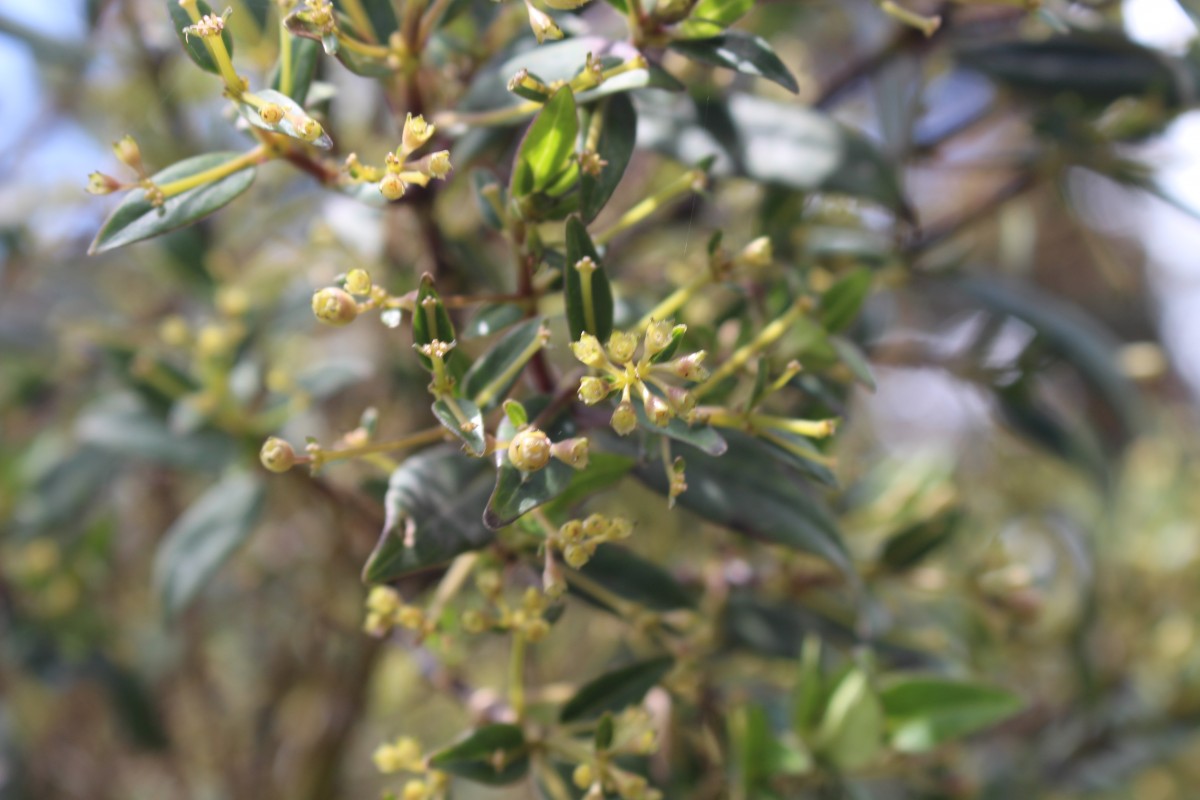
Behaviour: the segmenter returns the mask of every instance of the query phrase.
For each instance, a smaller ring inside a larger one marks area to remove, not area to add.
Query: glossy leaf
[[[511,182],[511,194],[515,197],[522,197],[546,189],[559,174],[567,168],[575,151],[575,142],[578,131],[578,122],[574,95],[568,86],[558,89],[538,114],[524,136],[518,151]]]
[[[464,398],[444,398],[433,402],[432,412],[441,424],[462,442],[467,451],[473,456],[482,457],[486,450],[485,430],[481,410],[472,402]]]
[[[523,313],[519,305],[511,303],[502,303],[482,306],[478,311],[464,326],[460,336],[467,339],[491,336],[523,319]]]
[[[81,413],[76,423],[76,435],[81,442],[100,448],[109,453],[187,468],[218,470],[227,464],[237,453],[236,442],[228,436],[214,431],[179,433],[170,429],[165,421],[135,395],[123,394],[106,398],[92,405]]]
[[[843,277],[822,295],[818,311],[818,318],[827,331],[835,333],[849,326],[858,314],[871,289],[872,281],[872,272],[864,268],[860,268]]]
[[[717,136],[705,121],[716,116],[712,108],[718,101],[709,102],[703,118],[699,107],[687,100],[677,101],[670,95],[643,93],[647,101],[639,106],[639,145],[668,154],[685,163],[696,163],[708,157],[717,158],[710,172],[718,177],[731,174],[742,175],[764,184],[780,186],[804,192],[819,191],[841,193],[872,200],[905,216],[911,216],[893,167],[867,139],[817,110],[780,103],[743,94],[734,94],[725,101],[722,117],[729,121],[729,130]]]
[[[885,721],[883,707],[864,671],[855,667],[846,673],[831,691],[820,723],[813,739],[814,748],[825,758],[842,770],[853,770],[863,768],[872,762],[882,750]]]
[[[592,222],[608,202],[624,174],[634,150],[637,125],[637,116],[632,102],[627,95],[615,95],[598,106],[594,113],[604,115],[596,150],[599,158],[606,162],[597,176],[582,170],[579,178],[580,194],[580,212],[584,222]]]
[[[857,381],[872,391],[876,390],[876,382],[866,356],[855,342],[841,336],[831,336],[828,340],[829,344],[837,354],[839,360],[847,366]]]
[[[835,522],[825,505],[792,470],[786,468],[762,469],[773,457],[762,443],[735,430],[722,430],[729,449],[724,455],[714,458],[681,444],[676,451],[685,457],[688,489],[676,499],[678,503],[707,520],[760,539],[771,541],[821,556],[846,571],[850,571],[850,562]],[[665,495],[668,489],[661,463],[654,461],[637,468],[635,474],[651,488]]]
[[[892,746],[903,752],[924,752],[947,742],[994,725],[1019,712],[1024,704],[1018,696],[1000,688],[933,677],[914,677],[890,683],[880,694],[887,720]]]
[[[185,9],[180,6],[178,0],[165,0],[177,37],[191,60],[204,70],[214,74],[221,74],[218,67],[202,37],[184,33],[184,29],[194,24],[192,18]],[[233,41],[229,29],[224,29],[221,34],[221,38],[227,52],[232,56],[233,52]],[[196,9],[200,17],[215,13],[205,0],[196,0]]]
[[[163,205],[157,208],[147,200],[140,189],[131,190],[108,217],[88,249],[88,254],[97,254],[163,234],[192,223],[216,211],[247,190],[254,181],[256,170],[252,165],[220,179],[192,188],[166,199]],[[196,156],[177,163],[155,174],[151,179],[159,186],[221,166],[242,155],[234,152],[221,152]]]
[[[594,447],[589,456],[588,465],[586,469],[576,471],[568,486],[545,507],[548,514],[563,513],[587,498],[616,484],[631,471],[635,463],[634,459],[602,451],[596,451]]]
[[[350,71],[360,76],[379,78],[392,76],[396,69],[394,59],[370,52],[365,52],[360,48],[342,46],[336,34],[325,33],[307,19],[307,12],[302,8],[289,14],[284,20],[284,26],[292,35],[318,41],[326,54],[334,56]],[[360,40],[366,39],[351,19],[341,12],[337,12],[337,29],[347,36]]]
[[[455,330],[449,315],[434,286],[432,276],[427,273],[421,278],[412,319],[412,334],[414,345],[426,345],[436,340],[446,344],[455,340]],[[432,369],[432,359],[418,351],[419,358],[426,369]]]
[[[705,39],[676,40],[669,45],[671,49],[695,61],[734,70],[741,73],[765,78],[774,82],[794,93],[799,93],[799,83],[764,38],[740,31],[729,31],[723,34]]]
[[[655,562],[642,558],[627,548],[611,543],[600,546],[581,570],[582,574],[619,596],[655,611],[665,611],[694,607],[694,602],[690,593],[677,581],[673,575]],[[604,606],[602,599],[589,597]],[[586,590],[579,589],[581,593],[587,595]]]
[[[711,456],[720,456],[726,452],[728,446],[718,429],[708,425],[691,426],[683,420],[677,417],[670,419],[666,426],[657,426],[646,415],[643,403],[640,399],[633,399],[632,404],[637,415],[639,427],[649,433],[665,436],[670,439],[688,444]]]
[[[585,331],[594,335],[604,344],[612,334],[614,309],[611,286],[599,255],[583,222],[578,217],[570,217],[566,225],[566,263],[564,267],[564,297],[569,331],[573,341],[577,341]],[[596,267],[590,274],[590,282],[585,283],[585,276],[576,266],[583,258],[589,258]]]
[[[154,568],[154,583],[166,614],[171,618],[183,611],[215,573],[252,532],[262,510],[265,488],[258,475],[239,472],[228,475],[201,495],[167,530],[156,554]]]
[[[639,703],[648,692],[664,678],[674,665],[674,659],[669,656],[663,656],[629,665],[604,674],[582,686],[565,704],[560,713],[560,722],[565,723],[596,717],[608,711],[617,712],[632,704]]]
[[[310,118],[303,108],[291,97],[271,89],[262,89],[255,93],[262,101],[279,106],[284,112],[283,118],[278,123],[269,123],[264,120],[256,107],[246,102],[237,103],[241,115],[248,123],[255,127],[302,141],[322,149],[330,149],[333,144],[332,139],[322,130],[320,136],[312,140],[307,139],[297,130],[297,125]]]
[[[899,571],[913,567],[933,552],[943,546],[951,540],[959,529],[963,516],[961,509],[951,508],[928,519],[906,527],[889,537],[885,543],[880,555],[880,561],[890,569]]]
[[[433,754],[429,760],[431,766],[442,771],[488,785],[504,785],[520,780],[527,773],[529,764],[528,747],[522,728],[518,725],[503,723],[487,725],[470,732],[457,742]]]
[[[485,460],[466,456],[450,445],[428,449],[409,457],[391,474],[384,502],[386,517],[380,540],[364,567],[364,580],[371,583],[385,582],[410,573],[445,564],[461,553],[485,546],[492,541],[493,533],[482,525],[481,518],[493,481],[492,470]]]
[[[506,450],[496,452],[495,486],[484,513],[484,524],[493,529],[499,529],[512,523],[528,512],[563,495],[573,484],[579,474],[575,469],[556,459],[552,459],[543,469],[532,472],[522,472],[509,462]],[[561,417],[543,428],[553,441],[558,441],[575,435],[575,428],[568,418]],[[524,403],[529,419],[535,419],[548,406],[549,397],[539,396]],[[511,420],[506,418],[501,421],[496,434],[498,439],[508,441],[515,435],[516,429]]]
[[[372,33],[372,39],[376,42],[386,44],[392,34],[398,30],[399,26],[393,4],[393,0],[355,0],[354,6],[360,4]],[[349,13],[348,4],[343,0],[335,0],[335,6],[344,13]]]
[[[485,412],[503,401],[519,378],[525,366],[538,350],[543,337],[542,320],[538,318],[531,318],[511,330],[488,351],[474,362],[463,378],[463,394],[478,403]]]

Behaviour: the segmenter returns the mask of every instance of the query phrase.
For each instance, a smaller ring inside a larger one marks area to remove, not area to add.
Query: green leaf
[[[823,457],[820,451],[805,437],[786,431],[771,429],[759,433],[761,440],[768,445],[772,456],[796,469],[801,475],[831,488],[837,487],[838,481],[831,469],[822,462]]]
[[[1119,370],[1114,355],[1116,344],[1110,334],[1076,308],[1046,295],[982,278],[968,278],[956,283],[971,298],[988,310],[1021,320],[1036,331],[1040,347],[1060,358],[1075,369],[1083,380],[1110,410],[1120,424],[1120,439],[1123,444],[1143,428],[1142,400],[1136,386]]]
[[[671,95],[645,93],[647,101],[639,110],[639,145],[665,153],[685,163],[696,163],[709,156],[718,158],[711,171],[716,176],[741,175],[763,184],[786,187],[803,192],[819,191],[845,194],[874,201],[902,215],[911,216],[894,169],[870,141],[817,110],[785,104],[743,94],[734,94],[726,100],[719,118],[728,119],[730,129],[719,136],[706,126],[706,120],[719,117],[712,108],[720,102],[713,99],[702,119],[703,103],[698,106],[689,99],[674,101]]]
[[[88,254],[97,254],[163,234],[192,223],[216,211],[247,190],[253,182],[256,172],[254,166],[249,166],[219,180],[201,185],[168,198],[160,208],[153,206],[139,189],[133,189],[107,218],[88,250]],[[194,175],[225,164],[242,155],[234,152],[218,152],[191,157],[164,169],[150,178],[159,186]]]
[[[492,541],[493,533],[482,525],[481,519],[486,500],[492,486],[492,470],[485,460],[468,457],[450,445],[428,449],[409,457],[392,473],[384,501],[386,517],[380,540],[364,567],[364,580],[370,583],[386,582],[410,573],[445,564],[461,553],[484,547]]]
[[[361,49],[341,46],[337,35],[324,33],[321,28],[313,24],[308,17],[308,12],[302,7],[287,15],[284,20],[284,26],[288,32],[296,36],[317,41],[321,44],[326,54],[336,57],[348,70],[360,76],[377,78],[388,77],[395,73],[396,65],[392,59],[371,53],[364,53]],[[354,39],[365,39],[349,17],[340,12],[336,12],[338,30]]]
[[[844,329],[852,323],[859,312],[871,289],[873,273],[869,269],[860,268],[845,276],[832,286],[822,295],[819,306],[818,315],[820,321],[827,331],[834,333]]]
[[[455,329],[445,306],[435,288],[432,276],[426,272],[421,278],[412,319],[412,333],[414,345],[427,345],[435,340],[446,343],[455,341]],[[418,352],[422,364],[428,369],[432,369],[432,360],[427,356]]]
[[[575,505],[589,497],[617,483],[631,471],[635,463],[634,459],[606,452],[590,452],[587,469],[576,470],[574,476],[566,488],[547,504],[546,511],[552,516],[559,513],[565,513]]]
[[[604,115],[596,148],[597,155],[606,163],[599,174],[594,176],[585,171],[580,173],[580,212],[584,222],[592,222],[608,202],[624,174],[634,150],[637,125],[637,116],[632,102],[627,95],[616,95],[601,103],[593,113]]]
[[[565,86],[558,89],[538,114],[524,136],[518,151],[512,177],[511,194],[515,197],[522,197],[546,189],[559,174],[567,168],[574,153],[575,141],[578,134],[578,123],[575,98],[570,88]]]
[[[496,196],[496,201],[502,209],[506,201],[504,188],[496,177],[487,169],[477,169],[470,172],[470,177],[477,205],[484,222],[492,229],[498,231],[504,231],[504,222],[497,209],[484,195],[484,189],[495,186]]]
[[[291,71],[291,84],[289,92],[283,92],[281,85],[281,63],[277,63],[270,82],[272,88],[285,94],[303,106],[306,100],[314,78],[321,50],[319,44],[314,40],[288,34],[287,45],[290,49]]]
[[[573,341],[577,341],[584,332],[593,334],[604,344],[612,334],[614,309],[611,286],[597,251],[583,222],[577,217],[570,217],[566,224],[566,263],[564,267],[564,298],[569,329]],[[585,280],[584,274],[575,267],[583,258],[589,258],[596,267],[590,274],[590,280]]]
[[[465,339],[478,338],[490,336],[522,319],[523,313],[519,305],[511,303],[498,304],[482,306],[464,327],[460,335]]]
[[[635,397],[632,401],[640,428],[650,433],[665,436],[670,439],[688,444],[711,456],[720,456],[726,452],[728,445],[716,428],[706,425],[691,426],[683,420],[677,417],[670,418],[666,426],[657,426],[646,415],[643,402]]]
[[[688,39],[705,38],[716,36],[746,14],[753,8],[754,0],[701,0],[693,8],[689,17],[678,28],[678,36]]]
[[[765,39],[740,31],[730,31],[711,38],[678,40],[671,43],[668,47],[695,61],[730,69],[745,74],[762,77],[772,81],[795,93],[799,93],[799,84]]]
[[[833,518],[825,505],[793,471],[785,468],[762,469],[773,457],[764,444],[738,431],[729,429],[721,431],[729,447],[724,455],[715,459],[697,451],[685,455],[688,490],[678,497],[677,502],[706,520],[757,538],[778,543],[821,556],[848,573],[851,569],[849,558]],[[651,488],[665,495],[668,487],[661,464],[656,461],[639,466],[634,473]]]
[[[611,712],[606,712],[601,718],[596,727],[594,735],[594,746],[597,751],[602,751],[607,749],[611,746],[613,739],[614,727],[613,718]]]
[[[1117,36],[1077,36],[1053,38],[1041,41],[1008,41],[972,47],[961,52],[958,58],[963,64],[1013,88],[1041,95],[1064,93],[1074,94],[1086,100],[1105,105],[1125,96],[1158,96],[1174,107],[1192,93],[1182,82],[1186,73],[1178,61]]]
[[[669,655],[635,663],[604,674],[582,686],[565,704],[560,713],[560,721],[564,724],[595,717],[609,711],[619,711],[630,705],[639,703],[647,693],[664,678],[674,665],[674,659]]]
[[[487,785],[503,785],[517,781],[527,773],[529,764],[528,746],[520,725],[497,723],[484,726],[472,731],[455,743],[433,754],[430,758],[430,765],[439,770]]]
[[[523,405],[518,401],[510,399],[503,402],[503,409],[508,420],[513,427],[519,429],[529,424],[528,414]]]
[[[57,535],[68,535],[78,532],[80,519],[118,472],[120,464],[111,453],[97,447],[85,447],[70,450],[43,464],[28,478],[28,486],[21,494],[12,515],[16,530],[22,535],[45,533]]]
[[[599,547],[584,567],[580,570],[582,574],[615,594],[655,611],[665,611],[694,607],[692,596],[671,574],[656,563],[636,555],[633,551],[615,544],[607,543]],[[587,595],[586,591],[572,586],[572,590]],[[601,599],[589,596],[593,601],[605,605]]]
[[[461,441],[470,454],[477,457],[483,457],[487,447],[481,410],[472,402],[464,398],[443,398],[433,402],[432,412],[442,425]]]
[[[193,25],[193,21],[186,10],[179,5],[178,0],[165,0],[176,34],[191,60],[204,70],[214,74],[220,74],[220,71],[201,36],[184,34],[184,29]],[[220,35],[226,50],[232,58],[233,51],[233,41],[229,29],[224,29]],[[196,7],[200,17],[215,13],[205,0],[197,0]]]
[[[882,750],[884,733],[884,710],[879,698],[871,686],[867,675],[862,669],[854,668],[847,672],[831,691],[820,723],[813,738],[813,747],[826,759],[842,770],[856,770],[869,765]]]
[[[186,608],[205,584],[253,531],[262,510],[265,488],[258,476],[250,473],[238,472],[229,475],[211,487],[184,512],[168,529],[156,553],[154,568],[154,583],[168,617],[174,617]]]
[[[263,101],[277,105],[283,109],[285,116],[277,123],[269,123],[264,120],[255,106],[247,102],[238,102],[238,108],[241,116],[252,126],[296,139],[322,149],[330,149],[334,143],[328,134],[322,130],[320,136],[312,140],[307,139],[296,129],[298,124],[310,118],[306,111],[291,97],[271,89],[261,89],[255,95]]]
[[[883,546],[879,560],[890,569],[900,571],[913,567],[933,552],[950,541],[958,530],[964,515],[960,509],[952,508],[909,526],[890,536]]]
[[[519,378],[526,364],[541,347],[545,340],[541,319],[534,317],[515,327],[481,357],[475,361],[465,375],[462,383],[465,396],[472,398],[485,411],[495,407],[506,397]]]
[[[857,381],[872,391],[876,390],[876,382],[867,359],[865,355],[857,344],[842,336],[832,336],[827,340],[837,355],[840,361],[847,366]]]
[[[94,403],[81,413],[76,423],[76,435],[82,443],[93,445],[111,453],[186,468],[216,470],[226,465],[237,453],[236,441],[226,435],[212,431],[180,433],[171,430],[163,419],[152,411],[143,400],[132,394],[121,394],[108,397]]]
[[[880,694],[887,720],[892,746],[903,752],[924,752],[947,742],[996,724],[1019,712],[1024,704],[1020,698],[1004,689],[935,677],[912,677],[890,682]]]
[[[398,30],[399,26],[393,5],[393,0],[356,0],[361,6],[367,18],[375,42],[386,44],[392,34]],[[344,13],[348,12],[345,0],[335,0],[335,6]]]
[[[530,511],[556,498],[568,489],[576,474],[573,468],[553,458],[542,470],[526,473],[511,465],[505,452],[498,455],[499,463],[496,474],[496,483],[484,514],[484,521],[487,526],[495,530],[509,525]]]

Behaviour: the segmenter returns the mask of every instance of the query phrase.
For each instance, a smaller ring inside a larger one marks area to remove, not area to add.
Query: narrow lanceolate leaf
[[[577,341],[584,332],[593,334],[602,342],[607,342],[612,333],[614,307],[611,287],[599,256],[583,222],[578,217],[570,217],[566,225],[566,263],[564,267],[564,295],[568,325],[572,339]],[[581,261],[584,268],[580,269]]]
[[[654,611],[666,611],[694,606],[693,598],[672,574],[654,562],[640,557],[628,549],[615,544],[605,544],[597,549],[595,553],[581,570],[582,574],[617,595]],[[593,601],[605,606],[602,598],[593,598],[584,590],[576,590],[573,586],[573,591],[579,591]]]
[[[480,521],[493,480],[491,467],[484,460],[466,456],[450,445],[428,449],[409,457],[392,474],[385,499],[386,518],[381,538],[364,569],[364,580],[372,583],[385,582],[410,573],[445,564],[461,553],[486,546],[494,536]]]
[[[608,711],[617,712],[630,705],[641,702],[647,692],[660,682],[674,665],[674,660],[669,655],[635,663],[604,674],[581,687],[563,707],[560,713],[560,722],[565,723],[596,717]]]
[[[538,114],[524,136],[518,151],[511,181],[511,194],[515,197],[522,197],[546,188],[570,165],[575,149],[578,126],[575,98],[569,86],[558,89]]]
[[[541,349],[547,337],[540,318],[533,318],[515,327],[509,332],[486,353],[473,363],[463,379],[463,394],[475,401],[486,412],[503,401],[532,357]]]
[[[433,403],[432,411],[441,424],[462,442],[467,452],[476,457],[482,457],[486,450],[485,430],[481,411],[474,403],[464,398],[442,398]]]
[[[683,445],[672,450],[685,458],[687,489],[676,502],[707,520],[757,538],[774,542],[818,555],[846,571],[851,571],[849,558],[833,517],[827,507],[795,472],[776,463],[767,445],[735,430],[722,430],[729,449],[717,459]],[[667,484],[660,462],[651,462],[636,469],[635,474],[651,488],[663,494],[667,493]],[[764,470],[763,464],[772,464],[772,469]]]
[[[469,733],[457,742],[433,754],[430,758],[430,765],[439,770],[487,785],[501,785],[514,782],[525,776],[529,765],[528,745],[521,727],[513,724],[497,723],[479,728]]]
[[[194,222],[216,211],[247,190],[253,182],[256,172],[255,166],[251,164],[220,179],[192,188],[170,197],[158,208],[148,201],[140,189],[132,190],[106,220],[88,250],[89,254],[96,254],[166,233]],[[196,156],[177,163],[152,176],[153,182],[160,187],[221,166],[240,157],[239,153],[222,152]]]
[[[165,0],[175,31],[186,52],[193,62],[210,73],[219,74],[219,69],[202,37],[190,34],[185,34],[184,29],[194,24],[194,20],[184,8],[180,6],[178,0]],[[196,9],[200,17],[214,13],[211,7],[203,0],[196,0]],[[232,56],[233,41],[230,33],[228,29],[222,31],[221,38],[227,51]]]
[[[711,456],[721,456],[727,449],[727,443],[715,427],[705,425],[689,426],[686,422],[677,417],[670,418],[666,426],[657,426],[647,417],[642,401],[635,398],[632,403],[638,418],[639,427],[650,433],[665,436],[670,439],[688,444]]]
[[[580,176],[580,212],[585,222],[590,222],[596,217],[608,202],[624,174],[634,149],[636,135],[637,117],[633,104],[627,95],[615,95],[599,105],[594,113],[602,115],[599,139],[596,145],[596,153],[603,163],[597,176],[582,169]]]
[[[799,84],[764,38],[739,31],[729,31],[723,34],[706,39],[677,40],[669,47],[695,61],[769,79],[796,94],[799,90]]]
[[[932,749],[941,744],[997,724],[1020,711],[1024,704],[1020,698],[1006,690],[995,687],[934,677],[915,677],[891,683],[880,694],[887,720],[891,745],[902,752],[920,752]]]
[[[257,475],[246,473],[235,473],[223,479],[208,490],[173,523],[166,533],[156,555],[154,570],[154,582],[167,616],[174,616],[183,611],[223,563],[244,541],[253,529],[262,510],[264,487]]]
[[[952,539],[959,528],[963,515],[959,508],[951,508],[930,518],[909,526],[890,536],[884,545],[880,555],[880,562],[891,569],[899,571],[913,567],[929,555]]]
[[[818,318],[827,331],[835,333],[847,327],[854,321],[869,293],[872,281],[872,272],[865,268],[860,268],[843,277],[822,295],[818,311]]]
[[[429,344],[435,340],[444,343],[455,341],[455,330],[449,315],[434,286],[432,275],[426,273],[421,278],[412,319],[412,336],[414,345],[420,346]],[[428,356],[419,354],[422,364],[428,369],[432,369],[432,362]]]
[[[866,673],[858,667],[846,673],[830,693],[822,718],[814,736],[814,745],[821,756],[839,768],[845,770],[860,769],[873,761],[882,749],[884,732],[884,711]]]
[[[238,108],[241,115],[252,126],[303,141],[323,149],[330,149],[333,144],[332,140],[295,100],[288,96],[272,89],[264,89],[254,93],[261,101],[279,107],[284,116],[276,122],[269,122],[263,118],[259,107],[247,102],[238,102]],[[306,123],[314,125],[319,133],[316,137],[306,136],[299,128]]]

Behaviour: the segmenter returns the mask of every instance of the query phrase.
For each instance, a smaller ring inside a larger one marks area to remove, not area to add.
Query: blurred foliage
[[[1196,621],[1200,501],[1193,402],[1159,345],[1159,321],[1138,243],[1096,220],[1085,185],[1129,214],[1170,197],[1146,149],[1196,103],[1197,50],[1168,54],[1127,40],[1118,3],[593,0],[589,5],[363,0],[297,4],[242,0],[204,37],[198,1],[94,0],[63,5],[60,29],[35,29],[0,12],[0,37],[37,59],[37,114],[4,153],[0,249],[0,800],[70,798],[597,797],[762,798],[1188,798],[1195,783],[1200,684]],[[635,396],[626,421],[586,397],[570,342],[646,329],[650,314],[672,317],[650,370],[704,349],[712,378],[686,381],[701,411],[654,419],[680,381]],[[133,179],[92,176],[92,190],[129,189],[122,201],[97,201],[38,173],[64,153],[51,134],[66,127],[96,146],[110,141]],[[534,470],[541,441],[509,449],[534,424],[565,448]],[[265,471],[261,459],[309,460],[313,474]]]

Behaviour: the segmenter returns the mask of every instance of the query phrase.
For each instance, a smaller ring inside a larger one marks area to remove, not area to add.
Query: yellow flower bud
[[[437,179],[444,180],[452,169],[448,151],[439,151],[430,155],[428,162],[428,170],[430,175]]]
[[[604,378],[589,376],[581,379],[580,385],[578,393],[578,399],[588,405],[594,405],[604,400],[610,392],[610,385]]]
[[[652,356],[662,351],[672,342],[674,327],[670,321],[654,321],[647,327],[644,337],[646,355]]]
[[[510,442],[508,452],[510,462],[520,470],[530,472],[544,468],[551,458],[552,446],[550,438],[543,432],[535,428],[528,428],[517,433]]]
[[[564,559],[568,565],[575,569],[580,569],[589,561],[590,554],[585,546],[577,544],[570,544],[564,549],[563,553]]]
[[[287,442],[277,437],[273,437],[263,442],[263,449],[258,451],[258,461],[263,462],[263,467],[270,470],[274,473],[284,473],[295,466],[296,460],[296,452]]]
[[[569,520],[560,527],[559,532],[560,536],[565,540],[569,542],[577,542],[583,537],[583,529],[581,521],[577,520]]]
[[[389,586],[380,585],[372,587],[366,601],[366,607],[371,611],[384,615],[391,615],[396,613],[403,604],[402,596],[393,588]]]
[[[90,174],[88,185],[86,191],[94,195],[105,195],[110,194],[121,189],[123,185],[116,179],[103,173],[97,171]]]
[[[597,513],[588,516],[583,522],[583,532],[585,536],[591,538],[604,536],[607,532],[610,524],[608,519]]]
[[[191,333],[187,322],[181,315],[170,315],[161,322],[159,328],[159,336],[163,343],[171,347],[184,347],[190,339]]]
[[[347,273],[345,280],[345,290],[354,295],[365,296],[370,294],[372,287],[372,282],[369,274],[366,270],[356,268]]]
[[[769,266],[773,260],[773,254],[771,242],[768,237],[763,236],[756,239],[745,246],[739,256],[740,262],[750,267],[761,268]]]
[[[592,767],[586,763],[580,763],[573,772],[572,776],[572,780],[576,787],[581,790],[589,788],[594,781],[594,773]]]
[[[530,642],[538,642],[544,640],[550,631],[550,625],[546,620],[540,617],[537,617],[528,621],[525,625],[523,630],[526,637]]]
[[[307,142],[314,142],[322,137],[324,133],[322,126],[313,119],[309,117],[305,117],[295,125],[296,131],[303,140]]]
[[[614,431],[620,435],[625,436],[631,433],[637,426],[637,416],[630,402],[622,402],[616,409],[611,417],[610,424]]]
[[[578,341],[571,344],[572,352],[578,360],[588,366],[598,368],[606,363],[606,358],[597,338],[593,334],[583,333]]]
[[[608,538],[614,540],[621,540],[629,538],[633,531],[633,524],[627,519],[618,517],[610,520],[610,526],[607,533]]]
[[[428,796],[428,789],[424,781],[413,779],[406,783],[401,795],[401,800],[425,800]]]
[[[131,135],[126,135],[112,145],[114,154],[119,161],[132,169],[140,175],[145,173],[139,146]]]
[[[659,427],[665,427],[669,423],[673,416],[670,406],[660,397],[646,390],[643,394],[643,401],[645,410],[648,417],[653,424]]]
[[[481,633],[488,628],[488,621],[485,615],[479,611],[474,609],[470,609],[463,612],[460,618],[460,622],[464,630],[468,633],[475,634]]]
[[[267,103],[259,108],[259,115],[261,120],[268,125],[276,125],[281,122],[284,116],[284,110],[278,104],[272,103]]]
[[[326,324],[339,327],[349,324],[357,317],[358,311],[357,303],[350,294],[341,289],[330,287],[321,290],[315,293],[312,300],[312,309],[318,320]]]
[[[628,332],[613,332],[607,346],[607,353],[616,364],[623,364],[632,360],[637,347],[637,338],[635,334]]]
[[[436,125],[428,124],[422,115],[413,116],[410,112],[406,117],[402,137],[402,151],[409,153],[415,151],[424,145],[433,135],[436,129]]]
[[[395,615],[397,623],[403,627],[412,630],[416,630],[423,626],[424,618],[424,612],[420,607],[411,605],[403,605],[398,610]]]
[[[251,303],[250,297],[246,291],[240,287],[232,286],[223,286],[217,290],[215,298],[215,305],[222,314],[229,317],[236,317],[244,315],[250,309]]]
[[[384,774],[389,774],[401,771],[403,768],[400,757],[393,745],[384,743],[378,746],[372,754],[372,759],[377,770]]]
[[[696,402],[695,396],[690,392],[680,387],[672,387],[667,390],[667,400],[676,415],[685,416],[695,408]]]
[[[696,382],[704,380],[710,375],[707,370],[701,366],[706,356],[706,351],[698,351],[676,360],[673,365],[675,374],[681,378]]]
[[[547,39],[558,40],[563,38],[563,32],[549,15],[526,2],[530,26],[538,43],[542,43]]]
[[[589,444],[586,438],[579,437],[566,440],[553,444],[551,448],[552,455],[572,467],[579,470],[586,469],[588,464]]]
[[[400,199],[405,195],[406,189],[405,184],[396,173],[389,172],[382,177],[379,186],[380,192],[385,199],[389,201],[395,201]]]

